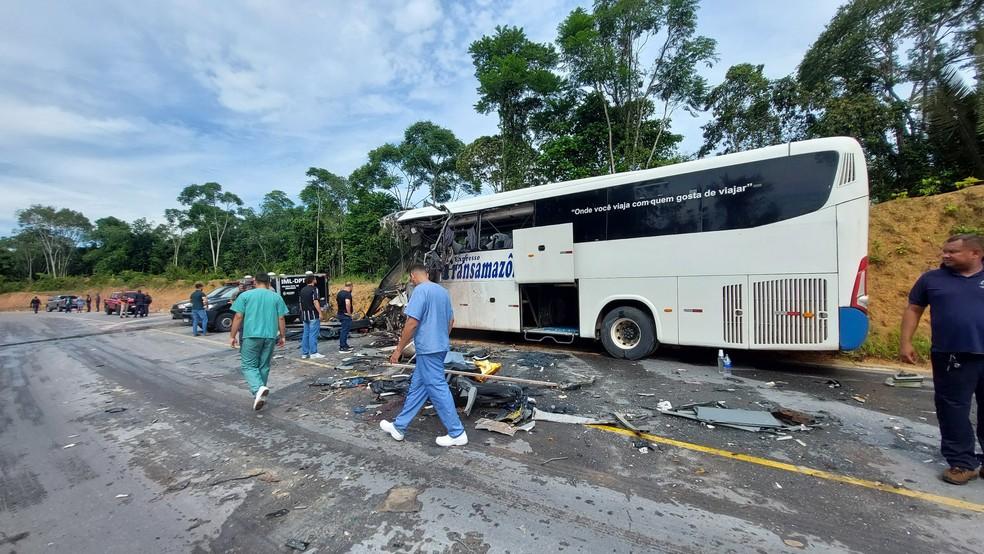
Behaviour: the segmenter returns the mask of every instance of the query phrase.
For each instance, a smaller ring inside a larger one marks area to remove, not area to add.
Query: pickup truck
[[[77,297],[76,295],[56,295],[49,298],[46,303],[46,312],[57,311],[65,311],[64,304],[66,299],[71,299],[72,303],[69,310],[74,308]]]
[[[134,313],[135,307],[135,299],[136,291],[120,291],[118,292],[113,292],[109,297],[104,300],[104,308],[105,314],[110,315],[115,314],[120,315],[121,306],[125,306],[126,313],[130,314]]]

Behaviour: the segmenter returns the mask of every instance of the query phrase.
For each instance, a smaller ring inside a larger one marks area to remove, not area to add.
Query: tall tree
[[[716,41],[696,34],[698,0],[595,0],[592,13],[576,8],[558,28],[558,39],[565,67],[575,85],[588,90],[603,100],[601,104],[607,128],[608,171],[612,172],[650,167],[653,163],[665,130],[674,113],[680,109],[695,113],[705,92],[706,80],[698,74],[698,66],[710,67],[716,59]],[[656,119],[656,132],[651,141],[645,140],[647,123]]]
[[[344,271],[349,274],[356,274],[378,276],[391,265],[393,253],[397,250],[394,239],[381,225],[381,220],[399,208],[394,198],[385,192],[360,190],[357,194],[356,199],[350,206],[349,213],[344,223],[343,234],[348,252],[345,262]]]
[[[494,193],[506,191],[506,183],[502,172],[501,157],[501,138],[497,136],[481,136],[463,148],[456,162],[458,174],[478,192],[485,188]]]
[[[456,164],[458,156],[464,147],[463,143],[449,130],[427,121],[420,121],[405,129],[403,140],[398,144],[385,144],[371,151],[368,156],[368,163],[356,170],[350,178],[366,189],[380,190],[392,195],[401,210],[409,209],[423,202],[444,202],[462,193],[478,192],[472,182],[463,179]]]
[[[209,182],[202,185],[193,184],[184,188],[178,197],[179,203],[188,207],[188,217],[190,222],[198,231],[206,234],[208,238],[213,271],[219,270],[223,240],[231,227],[235,224],[237,216],[237,209],[243,205],[242,200],[232,192],[224,191],[219,183]]]
[[[310,167],[306,174],[309,179],[300,196],[301,200],[315,212],[315,228],[314,267],[320,271],[322,267],[322,243],[323,229],[326,223],[329,236],[338,236],[346,208],[352,197],[352,187],[348,180],[322,168]],[[333,258],[341,255],[341,248],[329,248],[328,257]]]
[[[18,212],[18,221],[21,229],[33,235],[40,245],[45,261],[46,273],[53,277],[63,277],[67,275],[69,265],[78,247],[91,228],[91,223],[83,214],[66,208],[60,209],[35,204],[29,208]]]
[[[536,114],[543,109],[548,98],[560,92],[562,80],[555,72],[559,58],[553,46],[530,41],[521,27],[497,26],[492,36],[485,36],[471,44],[469,49],[478,81],[479,100],[474,107],[480,113],[486,114],[496,111],[499,118],[499,158],[500,170],[506,191],[533,185],[531,167],[536,155],[532,143],[531,122]]]
[[[788,77],[773,81],[763,74],[763,65],[746,64],[733,65],[727,72],[724,81],[712,89],[706,99],[706,109],[711,112],[712,119],[702,127],[705,142],[700,151],[701,157],[719,148],[724,153],[728,153],[767,146],[797,139],[801,129],[797,86],[794,79]]]
[[[178,267],[180,258],[180,250],[189,230],[193,226],[187,211],[174,208],[165,209],[165,219],[164,230],[168,239],[171,243],[173,252],[173,265]]]

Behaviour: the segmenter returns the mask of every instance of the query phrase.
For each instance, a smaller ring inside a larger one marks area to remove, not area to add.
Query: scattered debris
[[[805,442],[800,439],[795,439],[796,442],[800,445],[804,447],[808,446],[807,445]]]
[[[816,423],[817,419],[813,415],[787,408],[779,408],[778,410],[771,412],[774,417],[786,423],[797,425],[807,425]]]
[[[533,411],[533,420],[538,421],[547,421],[563,423],[589,425],[596,424],[611,424],[613,420],[607,419],[602,419],[579,416],[547,412],[534,408]]]
[[[597,378],[593,376],[591,378],[578,381],[565,382],[560,384],[559,387],[560,390],[565,391],[577,390],[594,384]]]
[[[804,548],[805,544],[802,542],[796,540],[790,539],[784,539],[784,543],[788,546],[796,548]]]
[[[548,459],[543,462],[541,462],[541,465],[545,465],[554,461],[560,461],[569,459],[569,457],[565,456],[563,457],[556,457]]]
[[[655,395],[655,393],[637,393],[638,396],[645,397],[654,397]]]
[[[726,408],[724,403],[719,401],[706,403],[685,405],[676,409],[660,410],[661,413],[697,421],[713,429],[715,425],[747,431],[754,432],[784,430],[799,430],[803,426],[791,426],[777,419],[768,411],[733,409]]]
[[[222,479],[209,483],[208,486],[214,486],[228,482],[240,480],[244,480],[257,477],[265,474],[267,471],[261,471],[241,476]]]
[[[77,446],[77,443],[70,443],[70,444],[63,446],[62,449],[66,449],[71,448]]]
[[[419,512],[422,507],[421,503],[416,499],[421,491],[417,488],[405,486],[392,487],[383,502],[377,509],[378,512],[397,512],[401,513],[412,512]]]
[[[776,437],[775,441],[780,441],[791,440],[794,438],[793,437],[789,435],[783,435]]]
[[[480,430],[486,430],[510,436],[513,436],[517,430],[517,428],[503,421],[497,421],[485,418],[482,418],[475,421],[475,429]]]
[[[118,494],[114,497],[117,499],[125,499],[130,497],[130,495],[128,494]]]
[[[289,539],[284,545],[294,550],[303,551],[307,550],[310,544],[309,542],[298,539]]]
[[[841,388],[841,384],[838,380],[834,379],[828,379],[826,382],[827,386],[832,389],[837,388]]]
[[[352,408],[352,412],[356,414],[362,414],[366,412],[367,408],[364,406],[356,406]]]
[[[115,408],[111,408],[104,410],[106,413],[110,413],[112,414],[125,412],[128,409],[124,407],[113,407]]]
[[[266,514],[265,517],[269,519],[280,518],[286,516],[290,510],[285,508],[278,510]]]
[[[855,395],[851,398],[860,403],[866,403],[867,398],[859,395]]]
[[[536,424],[536,422],[532,420],[521,426],[516,427],[517,430],[521,430],[527,432],[531,432],[534,428]]]
[[[889,377],[885,380],[885,384],[889,386],[908,388],[921,388],[925,377],[915,373],[909,373],[903,371]]]
[[[670,402],[665,400],[662,400],[658,402],[656,407],[658,411],[663,412],[669,411],[673,410],[673,406]]]

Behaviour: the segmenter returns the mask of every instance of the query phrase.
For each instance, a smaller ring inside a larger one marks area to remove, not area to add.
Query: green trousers
[[[277,339],[257,338],[245,338],[241,340],[240,350],[241,358],[241,372],[249,386],[251,394],[255,395],[259,388],[267,384],[273,354]]]

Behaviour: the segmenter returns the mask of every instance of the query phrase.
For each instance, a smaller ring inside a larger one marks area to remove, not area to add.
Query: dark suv
[[[228,332],[231,328],[234,315],[231,309],[232,301],[232,296],[238,289],[238,285],[223,285],[213,290],[207,294],[208,304],[206,311],[208,319],[207,329],[211,331]],[[170,310],[173,319],[182,319],[187,324],[191,324],[191,305],[190,300],[174,304]]]

